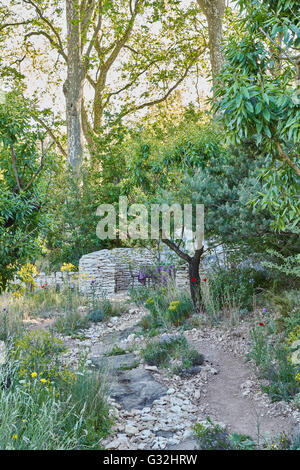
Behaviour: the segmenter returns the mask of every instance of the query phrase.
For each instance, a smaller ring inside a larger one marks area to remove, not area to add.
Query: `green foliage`
[[[229,269],[215,267],[210,276],[208,287],[203,286],[204,293],[203,298],[207,311],[213,316],[215,320],[222,318],[224,311],[234,307],[241,315],[253,310],[255,297],[259,289],[267,287],[270,282],[264,272],[249,268],[243,268],[233,267]]]
[[[33,118],[39,114],[33,103],[26,99],[16,91],[6,94],[4,103],[0,103],[0,179],[1,183],[0,208],[0,289],[6,288],[7,280],[12,277],[19,264],[27,261],[29,257],[33,258],[41,247],[39,237],[51,226],[52,214],[45,209],[52,176],[59,168],[54,154],[44,148],[45,132],[41,131],[33,122]]]
[[[130,291],[131,299],[138,304],[145,304],[145,306],[150,313],[150,315],[144,316],[140,323],[142,327],[148,330],[159,328],[167,329],[169,326],[174,325],[179,326],[184,324],[193,313],[193,305],[189,294],[185,291],[177,289],[173,284],[167,286],[134,288]]]
[[[144,358],[146,362],[150,365],[161,365],[166,366],[172,356],[176,355],[176,352],[181,351],[188,349],[187,341],[183,335],[179,337],[172,337],[167,341],[153,341],[149,342],[143,352]]]
[[[20,364],[17,360],[0,369],[0,380],[2,384],[8,383],[9,387],[2,387],[0,391],[0,411],[1,415],[0,432],[0,443],[1,449],[13,450],[62,450],[95,449],[99,448],[99,440],[107,435],[111,423],[104,385],[102,377],[85,369],[81,369],[76,375],[66,375],[66,369],[57,363],[55,371],[52,375],[50,384],[41,376],[29,377],[27,381],[20,377]],[[61,377],[67,380],[67,384],[62,386]]]
[[[274,216],[276,228],[283,229],[287,224],[300,222],[299,201],[299,182],[300,170],[298,164],[299,151],[300,121],[296,58],[292,51],[299,46],[299,21],[297,1],[281,2],[238,0],[241,12],[235,26],[239,33],[238,37],[234,32],[230,35],[225,49],[226,59],[215,94],[216,99],[214,107],[219,112],[226,131],[226,135],[231,143],[238,144],[245,139],[254,138],[261,152],[268,156],[269,161],[261,171],[264,189],[253,198],[257,207],[270,210]]]
[[[213,424],[211,420],[207,417],[207,421],[203,423],[197,423],[192,427],[198,440],[199,444],[201,450],[256,450],[256,444],[250,436],[236,433],[234,433],[231,435],[223,428],[217,424]]]
[[[122,302],[112,302],[108,299],[103,296],[100,300],[93,294],[93,298],[89,308],[89,312],[88,317],[90,321],[97,323],[103,321],[103,320],[113,316],[119,316],[123,313],[125,313],[128,309],[127,305]]]
[[[83,369],[76,374],[76,378],[72,383],[70,392],[73,406],[71,418],[68,423],[69,428],[72,429],[72,426],[76,426],[80,415],[84,425],[86,435],[82,437],[82,441],[81,445],[93,448],[99,448],[99,440],[107,435],[113,422],[109,416],[109,406],[107,402],[107,392],[105,382],[103,377],[100,373]]]
[[[98,171],[96,171],[86,162],[82,167],[78,180],[75,180],[72,173],[67,170],[56,176],[56,186],[52,193],[50,206],[52,211],[55,212],[55,218],[49,231],[45,242],[46,248],[45,254],[49,260],[51,269],[55,270],[59,269],[63,262],[67,261],[77,265],[79,260],[84,254],[101,249],[114,247],[110,240],[99,240],[96,234],[96,227],[99,219],[96,215],[96,209],[103,202],[101,198],[102,185],[99,181],[100,175]]]
[[[273,401],[283,400],[288,401],[299,391],[299,385],[296,378],[299,369],[291,361],[291,350],[285,342],[283,338],[275,335],[265,330],[265,326],[259,326],[251,330],[251,350],[248,356],[249,359],[253,359],[255,363],[259,368],[260,376],[263,380],[261,387],[264,392],[268,394]]]
[[[189,350],[185,350],[183,355],[181,358],[182,362],[182,366],[184,369],[188,369],[193,366],[195,366],[202,365],[204,361],[204,356],[194,349],[187,349]]]
[[[186,294],[187,295],[182,295],[178,301],[172,301],[169,306],[166,317],[169,322],[177,326],[181,325],[191,314],[193,311],[193,305],[190,296]]]
[[[104,309],[98,308],[94,309],[91,309],[88,315],[88,319],[92,322],[97,323],[103,321],[105,317],[105,314],[103,310]]]
[[[32,373],[43,374],[49,373],[50,374],[47,378],[51,379],[51,375],[54,366],[60,353],[65,352],[66,348],[61,340],[55,337],[50,333],[43,330],[34,330],[15,340],[11,354],[12,361],[18,361],[19,370],[18,372],[20,377],[29,378]]]
[[[126,353],[126,350],[125,350],[121,348],[118,345],[114,345],[112,349],[109,353],[105,354],[108,356],[113,356],[122,355]]]
[[[300,279],[300,254],[298,253],[287,257],[283,256],[280,252],[277,252],[273,250],[268,250],[268,253],[272,255],[272,256],[276,261],[271,262],[267,261],[263,262],[263,265],[270,268],[274,270],[274,269],[287,276],[290,278]],[[287,227],[290,231],[290,232],[296,235],[296,236],[300,234],[300,227]]]

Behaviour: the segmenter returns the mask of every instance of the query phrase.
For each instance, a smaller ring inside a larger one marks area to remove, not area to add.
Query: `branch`
[[[0,26],[0,31],[8,27],[14,26],[18,26],[27,24],[30,22],[28,21],[24,21],[22,22],[9,23],[1,25]]]
[[[89,44],[87,51],[85,55],[86,59],[89,59],[89,57],[93,47],[95,44],[102,25],[102,12],[101,14],[102,6],[102,0],[99,1],[99,6],[98,21],[96,27],[94,28],[94,32]],[[86,67],[86,71],[87,69],[89,60],[87,60]],[[93,3],[93,10],[94,8],[94,1]]]
[[[296,66],[296,63],[292,57],[290,57],[288,53],[273,40],[260,26],[259,29],[270,41],[274,45],[278,48],[280,52],[284,54],[289,61],[295,66]]]
[[[169,96],[180,84],[187,76],[190,70],[194,64],[196,60],[204,50],[201,50],[197,55],[193,61],[189,64],[184,73],[176,82],[165,94],[165,95],[160,98],[155,99],[137,106],[134,106],[128,110],[121,113],[122,117],[127,115],[131,113],[142,109],[146,107],[150,107],[156,104],[158,104],[166,100]]]
[[[163,244],[164,243],[181,258],[190,263],[192,259],[188,254],[184,252],[172,241],[168,239],[162,239]]]
[[[63,57],[65,58],[67,57],[65,53],[64,52],[63,44],[62,42],[59,34],[50,21],[45,17],[44,16],[40,8],[31,0],[24,0],[24,2],[29,4],[34,7],[41,20],[46,24],[48,25],[48,26],[54,34],[58,41],[59,49]]]
[[[27,34],[26,34],[24,38],[26,39],[31,36],[38,35],[42,35],[46,37],[49,41],[52,46],[58,50],[58,51],[62,56],[67,63],[67,57],[63,50],[62,51],[58,43],[55,42],[47,32],[43,31],[34,31]]]
[[[47,131],[51,137],[62,154],[63,155],[67,158],[67,154],[63,147],[54,134],[50,127],[40,118],[36,116],[34,116],[34,119],[42,125]]]
[[[16,157],[14,149],[12,145],[10,147],[11,151],[12,161],[13,169],[17,185],[19,192],[21,192],[22,188],[20,184],[19,176],[18,173],[16,163]]]
[[[300,170],[297,166],[286,154],[283,150],[278,140],[275,140],[275,143],[278,151],[280,155],[296,173],[299,177],[300,175]]]
[[[29,182],[24,189],[24,191],[28,190],[29,188],[32,184],[36,178],[42,170],[44,166],[44,152],[42,148],[42,152],[41,159],[39,169],[33,174]]]

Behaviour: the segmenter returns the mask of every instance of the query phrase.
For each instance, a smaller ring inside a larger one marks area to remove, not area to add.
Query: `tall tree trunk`
[[[225,0],[197,0],[199,6],[206,17],[208,26],[209,43],[210,55],[210,60],[212,73],[213,83],[214,87],[216,84],[216,77],[223,65],[224,61],[224,56],[222,51],[223,29],[223,19],[225,8]]]
[[[80,10],[79,3],[73,0],[66,0],[67,38],[67,54],[68,58],[67,67],[67,78],[64,87],[64,91],[66,102],[67,135],[68,141],[68,161],[72,168],[77,173],[80,168],[82,160],[82,137],[81,108],[85,75],[83,71],[81,52]]]

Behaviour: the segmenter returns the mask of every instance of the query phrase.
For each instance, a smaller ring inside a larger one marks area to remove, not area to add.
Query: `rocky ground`
[[[197,443],[193,437],[193,423],[205,422],[207,417],[224,427],[230,432],[247,434],[260,443],[284,431],[288,433],[296,426],[300,424],[300,412],[284,402],[271,403],[267,395],[261,392],[253,365],[245,360],[245,355],[249,346],[248,333],[250,320],[239,323],[237,327],[223,328],[210,328],[200,327],[185,331],[184,334],[190,345],[204,355],[205,360],[197,374],[189,378],[182,378],[176,375],[171,375],[170,371],[145,364],[141,355],[141,350],[146,344],[146,338],[140,334],[139,322],[146,313],[143,309],[131,304],[128,312],[120,317],[113,317],[107,322],[95,324],[80,333],[77,338],[61,336],[69,350],[65,355],[65,362],[74,365],[84,356],[91,367],[100,368],[106,371],[108,385],[110,393],[111,414],[116,419],[113,433],[101,444],[107,449],[197,449]],[[119,355],[109,355],[115,345],[125,351]]]

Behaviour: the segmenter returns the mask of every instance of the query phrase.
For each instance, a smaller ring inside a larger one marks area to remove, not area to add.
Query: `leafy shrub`
[[[176,351],[180,350],[181,351],[188,348],[187,342],[185,336],[172,337],[171,334],[169,340],[163,341],[162,340],[149,342],[143,352],[145,361],[150,365],[166,365],[170,358],[175,355]]]
[[[181,325],[183,322],[185,320],[190,316],[193,310],[193,306],[192,301],[190,297],[186,295],[184,295],[177,301],[172,301],[169,306],[168,309],[167,316],[167,320],[171,323],[176,325],[177,326]]]
[[[194,425],[193,429],[198,440],[199,444],[201,450],[228,450],[232,449],[232,445],[229,439],[229,435],[227,431],[226,431],[218,425],[213,425],[211,421],[208,419],[206,424],[198,423]]]
[[[150,365],[157,365],[155,366],[161,365],[166,362],[167,359],[170,351],[168,347],[165,346],[167,345],[163,345],[158,342],[150,342],[146,347],[144,351],[144,358],[146,362]]]
[[[170,361],[174,359],[177,365],[172,367],[172,372],[178,375],[189,376],[193,375],[200,370],[198,366],[202,364],[204,360],[204,356],[193,349],[190,349],[186,339],[183,335],[171,335],[165,334],[158,340],[149,342],[143,353],[146,362],[151,365],[168,367]]]
[[[181,359],[182,361],[182,366],[187,369],[193,366],[202,365],[204,361],[204,356],[196,350],[194,349],[189,349],[184,352],[184,354]]]
[[[121,348],[117,345],[114,345],[114,346],[111,351],[106,354],[108,356],[113,356],[122,355],[126,353],[126,350],[125,350]]]
[[[62,353],[66,351],[66,348],[61,340],[55,337],[49,332],[42,330],[35,330],[15,340],[12,348],[10,352],[10,359],[17,364],[17,372],[19,377],[25,381],[30,387],[33,379],[44,379],[51,388],[51,382],[55,379],[63,383],[69,383],[74,376],[68,368],[59,366],[58,356]]]
[[[193,313],[193,305],[189,294],[184,291],[176,289],[172,283],[168,286],[161,286],[154,288],[145,288],[145,292],[140,294],[143,288],[130,291],[134,293],[132,299],[136,299],[139,294],[140,303],[144,303],[150,314],[142,319],[141,324],[142,327],[148,330],[154,330],[163,327],[167,329],[169,325],[174,325],[178,326],[184,323],[187,318]]]
[[[218,424],[213,424],[211,420],[208,417],[206,423],[198,423],[193,426],[193,429],[198,440],[199,444],[201,450],[253,450],[256,448],[256,444],[250,436],[236,433],[230,434]]]
[[[100,308],[94,308],[96,309],[91,309],[88,315],[88,319],[92,322],[97,323],[103,321],[105,317],[105,315],[104,311]]]

